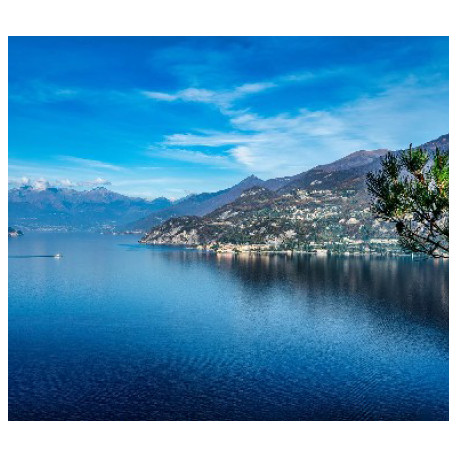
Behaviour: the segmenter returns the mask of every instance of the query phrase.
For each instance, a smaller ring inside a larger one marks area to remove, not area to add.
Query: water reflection
[[[218,269],[231,275],[252,294],[257,293],[264,295],[276,288],[280,288],[292,294],[301,294],[309,298],[338,297],[342,303],[352,298],[357,298],[368,307],[402,314],[448,329],[449,303],[448,290],[449,266],[447,261],[437,260],[426,260],[416,261],[409,258],[380,258],[332,256],[322,257],[306,254],[240,254],[203,252],[172,249],[161,251],[161,255],[172,262],[178,262],[186,264],[201,264],[209,269]]]
[[[219,254],[169,247],[149,247],[114,237],[69,235],[30,235],[19,243],[10,242],[9,268],[9,418],[19,420],[166,420],[200,419],[209,420],[389,420],[448,419],[448,264],[444,262],[413,262],[409,259],[395,259],[233,254]],[[56,263],[45,259],[22,259],[18,256],[64,252],[65,257]]]

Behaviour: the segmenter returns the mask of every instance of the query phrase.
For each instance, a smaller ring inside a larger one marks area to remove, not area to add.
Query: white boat
[[[54,258],[61,258],[62,256],[62,254],[58,253],[54,255]]]

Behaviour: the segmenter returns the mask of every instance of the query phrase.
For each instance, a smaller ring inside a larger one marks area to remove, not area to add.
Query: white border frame
[[[297,456],[324,457],[344,456],[355,457],[443,457],[457,456],[457,442],[453,440],[453,431],[457,431],[457,393],[458,381],[456,364],[457,334],[457,292],[454,283],[450,283],[450,422],[56,422],[7,422],[7,258],[4,252],[2,267],[3,328],[2,339],[3,373],[2,382],[3,403],[4,457],[49,457],[166,456],[258,457],[271,456],[290,457]],[[254,0],[211,1],[207,0],[154,2],[132,0],[128,2],[112,1],[25,1],[9,2],[2,15],[3,29],[7,35],[175,35],[185,36],[202,35],[296,35],[300,36],[323,35],[451,35],[450,40],[450,126],[456,125],[456,36],[451,1],[394,1],[374,2],[349,0],[313,2],[284,0],[277,3]],[[2,128],[7,139],[7,38],[6,34],[2,42],[3,66],[3,117]],[[454,243],[451,247],[450,278],[456,278]],[[7,183],[7,144],[2,157],[4,178]],[[452,186],[451,215],[455,215],[456,187]],[[6,228],[7,200],[3,197],[1,214]],[[457,234],[453,216],[450,229]],[[452,167],[452,183],[455,183],[455,173]],[[454,152],[454,136],[452,132],[451,141]],[[453,155],[450,163],[455,168]]]

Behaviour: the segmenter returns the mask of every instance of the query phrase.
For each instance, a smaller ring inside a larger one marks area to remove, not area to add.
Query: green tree
[[[399,237],[399,242],[402,248],[409,251],[424,253],[432,257],[441,257],[448,258],[449,248],[449,153],[439,151],[438,147],[432,158],[428,152],[420,148],[414,150],[411,144],[409,149],[399,154],[389,153],[382,159],[382,167],[380,171],[367,173],[367,187],[372,199],[371,208],[374,215],[378,218],[394,223]]]

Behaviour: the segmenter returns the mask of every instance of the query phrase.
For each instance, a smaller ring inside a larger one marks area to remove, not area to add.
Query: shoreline
[[[329,249],[317,248],[308,250],[300,249],[273,249],[268,245],[255,246],[251,245],[219,244],[187,244],[151,242],[139,240],[138,243],[155,246],[180,247],[184,249],[190,249],[213,253],[237,255],[241,254],[258,255],[264,255],[281,254],[291,256],[297,254],[301,255],[306,254],[322,257],[331,256],[354,257],[390,257],[423,259],[425,257],[420,253],[414,253],[404,252],[399,249],[386,249],[378,251],[371,249],[365,249],[364,251],[348,250],[344,251]]]

